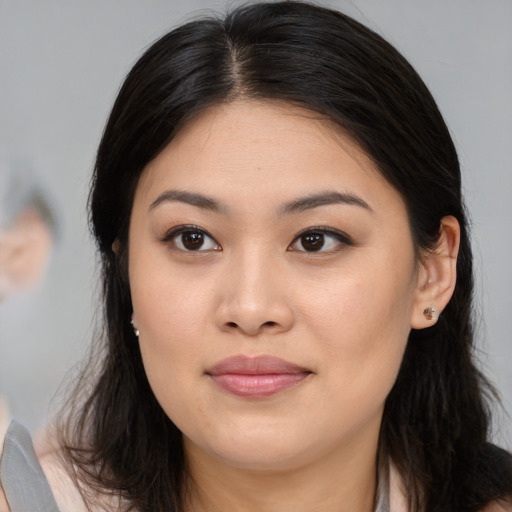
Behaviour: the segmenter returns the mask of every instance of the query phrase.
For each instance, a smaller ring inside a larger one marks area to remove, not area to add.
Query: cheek
[[[182,300],[173,307],[166,307],[162,302],[151,307],[151,302],[141,304],[140,308],[136,310],[140,318],[139,327],[140,332],[139,343],[143,362],[149,382],[157,398],[165,410],[169,413],[169,406],[172,410],[174,402],[179,402],[179,398],[193,379],[201,376],[200,355],[204,352],[203,341],[205,337],[203,324],[197,313],[195,305]],[[170,391],[180,389],[179,393]]]
[[[328,286],[316,289],[310,284],[309,288],[310,294],[308,298],[303,297],[302,316],[311,336],[318,340],[318,347],[324,352],[323,360],[329,362],[328,370],[334,386],[338,381],[352,384],[363,392],[380,386],[390,390],[400,366],[410,330],[410,321],[414,292],[414,270],[411,264],[402,266],[400,273],[391,266],[384,263],[371,265],[369,261],[343,276],[337,273],[328,282]]]
[[[153,281],[148,277],[143,284],[135,285],[132,289],[134,312],[140,332],[139,341],[142,359],[148,380],[156,398],[166,413],[180,429],[184,427],[177,420],[190,415],[189,407],[193,404],[189,396],[194,396],[194,384],[201,375],[201,366],[198,357],[202,352],[202,340],[204,340],[205,313],[202,296],[192,289],[184,287],[174,280],[166,278]]]
[[[193,341],[204,328],[209,315],[208,302],[210,301],[211,291],[204,280],[186,270],[177,271],[169,262],[164,253],[157,252],[153,255],[148,251],[139,255],[135,251],[130,266],[130,282],[133,307],[137,325],[143,336],[153,344],[175,342],[182,340]]]
[[[197,360],[205,335],[204,335],[209,316],[208,302],[209,292],[208,288],[201,286],[182,272],[174,272],[164,257],[156,257],[134,250],[130,262],[130,282],[134,315],[137,327],[140,331],[139,342],[143,362],[149,382],[157,399],[168,413],[179,405],[181,393],[172,392],[173,389],[184,389],[200,369]]]

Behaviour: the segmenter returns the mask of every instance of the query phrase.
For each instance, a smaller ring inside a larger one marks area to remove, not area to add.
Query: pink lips
[[[249,357],[243,356],[234,356],[220,362],[210,369],[207,373],[220,388],[237,396],[255,398],[271,396],[291,387],[307,378],[311,371],[276,357],[268,356]]]

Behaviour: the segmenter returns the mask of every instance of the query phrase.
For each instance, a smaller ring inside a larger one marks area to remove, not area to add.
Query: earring
[[[423,312],[424,317],[428,320],[433,320],[433,319],[437,320],[437,316],[438,317],[436,308],[432,306],[428,306]]]
[[[132,318],[131,322],[134,332],[135,336],[138,337],[139,337],[140,333],[139,329],[135,326],[134,320]]]

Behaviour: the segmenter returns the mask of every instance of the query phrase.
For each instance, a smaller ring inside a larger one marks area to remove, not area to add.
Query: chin
[[[199,450],[208,452],[210,456],[234,468],[258,471],[275,471],[288,470],[306,464],[326,450],[320,443],[316,443],[304,438],[304,434],[295,437],[290,430],[279,429],[279,433],[275,431],[268,432],[248,433],[238,436],[232,434],[226,437],[221,434],[220,438],[205,440],[197,446]]]

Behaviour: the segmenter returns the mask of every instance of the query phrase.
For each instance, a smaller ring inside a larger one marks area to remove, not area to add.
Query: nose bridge
[[[256,244],[252,244],[235,256],[231,269],[233,277],[233,285],[231,289],[231,300],[233,300],[233,304],[239,311],[247,314],[260,315],[264,315],[269,309],[272,303],[276,298],[277,292],[276,288],[278,283],[271,277],[277,263],[268,250]]]
[[[223,328],[237,329],[252,335],[256,334],[263,329],[282,330],[288,329],[293,321],[293,315],[283,284],[283,274],[280,270],[279,258],[263,244],[252,243],[234,254],[226,269],[227,274],[226,281],[230,284],[221,291],[222,297],[219,309],[219,322]]]
[[[264,248],[256,244],[252,244],[239,253],[234,262],[233,271],[236,277],[235,281],[239,285],[234,288],[240,297],[245,297],[246,300],[242,301],[248,304],[252,302],[257,303],[261,301],[265,301],[266,295],[272,293],[272,289],[265,283],[273,269],[272,260],[272,255]]]

